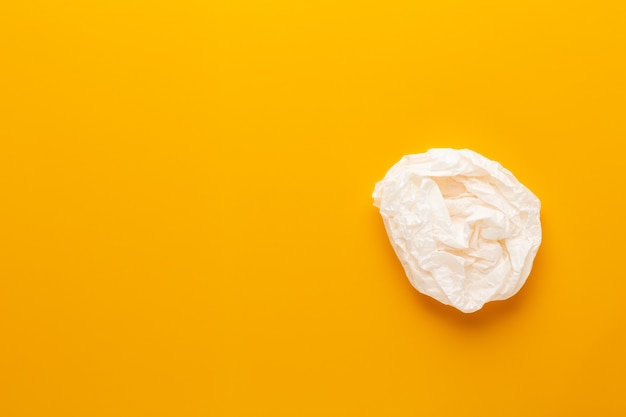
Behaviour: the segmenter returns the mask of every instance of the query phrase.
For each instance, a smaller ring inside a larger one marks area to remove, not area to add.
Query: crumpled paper
[[[466,313],[477,311],[487,302],[506,299],[516,294],[526,281],[542,239],[539,199],[507,170],[498,163],[468,149],[458,150],[443,148],[432,149],[425,153],[405,156],[389,170],[383,180],[377,183],[373,194],[374,204],[379,208],[391,243],[412,285],[419,291]]]

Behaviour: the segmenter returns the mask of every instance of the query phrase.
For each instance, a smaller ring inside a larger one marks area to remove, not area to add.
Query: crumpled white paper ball
[[[389,170],[383,180],[377,183],[373,195],[374,203],[380,210],[390,241],[412,285],[421,292],[467,313],[479,310],[486,302],[507,299],[519,291],[530,273],[535,256],[541,243],[540,200],[499,163],[490,160],[471,150],[432,149],[425,153],[405,156]]]

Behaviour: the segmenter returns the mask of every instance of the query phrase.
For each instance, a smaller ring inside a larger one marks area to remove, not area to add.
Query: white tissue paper
[[[526,280],[541,242],[540,202],[536,196],[498,163],[490,160],[471,150],[432,149],[425,153],[405,156],[389,170],[383,180],[377,183],[373,195],[374,203],[380,210],[390,241],[412,285],[419,291],[466,313],[477,311],[487,302],[506,299],[518,292]]]

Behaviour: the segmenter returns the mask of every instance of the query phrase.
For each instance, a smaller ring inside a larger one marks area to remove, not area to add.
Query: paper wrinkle
[[[466,313],[477,311],[487,302],[506,299],[517,293],[527,279],[542,238],[539,199],[500,164],[468,149],[459,150],[437,147],[425,153],[405,156],[388,171],[383,180],[376,184],[373,195],[375,206],[379,208],[391,243],[412,285],[419,291]]]

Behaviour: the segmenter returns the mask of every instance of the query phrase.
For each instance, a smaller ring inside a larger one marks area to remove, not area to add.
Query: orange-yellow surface
[[[145,416],[615,416],[625,415],[626,333],[626,217],[624,213],[626,113],[626,3],[622,1],[265,1],[31,0],[0,3],[0,417]],[[417,293],[409,284],[389,244],[371,195],[374,185],[402,155],[442,147],[470,148],[505,165],[543,201],[544,240],[528,283],[517,296],[467,316]]]

